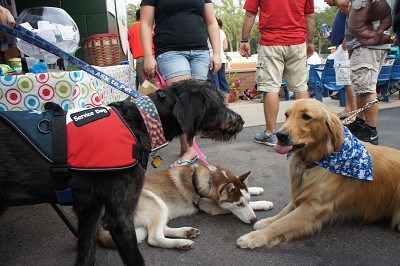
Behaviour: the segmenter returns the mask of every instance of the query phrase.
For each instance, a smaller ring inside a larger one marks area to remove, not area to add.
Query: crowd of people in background
[[[141,47],[137,40],[140,35],[143,49],[139,51],[131,50],[137,62],[138,84],[142,82],[140,71],[151,77],[158,70],[168,84],[181,80],[192,78],[202,80],[208,80],[216,87],[228,93],[229,89],[225,71],[227,42],[226,35],[222,29],[223,21],[215,17],[212,1],[193,1],[189,7],[181,0],[165,2],[167,0],[142,0],[141,5],[142,20],[138,12],[136,21],[129,33],[133,46]],[[258,15],[258,28],[260,35],[255,79],[258,93],[262,93],[265,119],[265,130],[253,137],[255,142],[271,146],[276,144],[276,121],[279,108],[280,92],[283,78],[294,99],[309,98],[309,93],[307,64],[322,64],[321,57],[316,51],[313,42],[314,30],[314,0],[293,1],[289,0],[274,0],[261,2],[253,0],[246,0],[244,4],[245,14],[243,21],[242,34],[239,51],[242,56],[247,57],[251,55],[249,40],[251,30]],[[374,15],[381,24],[370,19],[355,19],[355,16],[365,17],[374,7],[372,1],[346,0],[324,0],[328,5],[338,7],[330,32],[331,48],[337,50],[331,56],[337,60],[341,54],[341,63],[350,65],[347,82],[343,83],[346,93],[346,106],[339,115],[346,115],[376,97],[376,79],[390,45],[382,31],[387,30],[387,16]],[[359,114],[355,120],[347,127],[361,140],[377,144],[378,140],[376,125],[378,106],[376,105]],[[190,164],[198,158],[195,150],[187,142],[184,133],[181,137],[181,149],[180,156],[173,166]],[[349,27],[348,20],[365,26],[364,31],[357,33],[357,29]],[[379,4],[379,10],[386,12],[387,5]],[[188,8],[192,8],[198,12],[187,12]],[[377,33],[380,37],[367,37]],[[369,30],[373,24],[377,30]],[[154,9],[159,3],[161,8]],[[372,65],[373,69],[365,66]],[[364,76],[370,77],[367,81]],[[176,25],[186,25],[181,27]],[[374,41],[380,45],[375,45]]]
[[[255,142],[274,147],[276,141],[276,122],[279,106],[281,85],[284,78],[288,90],[293,94],[294,99],[309,98],[309,93],[307,64],[321,64],[322,60],[313,43],[314,30],[314,0],[293,1],[289,0],[277,0],[260,2],[253,0],[246,0],[244,4],[245,15],[243,19],[242,36],[238,52],[245,57],[251,56],[249,40],[251,31],[257,15],[259,16],[258,27],[260,35],[255,79],[258,93],[262,93],[265,122],[265,130],[253,136]],[[212,1],[193,1],[189,8],[194,8],[198,12],[189,12],[182,0],[169,1],[163,0],[142,0],[141,5],[142,20],[139,33],[137,24],[133,25],[137,30],[131,34],[133,39],[141,34],[143,49],[139,56],[133,53],[138,62],[136,71],[143,71],[151,77],[158,70],[168,83],[191,78],[210,81],[214,86],[228,93],[229,89],[225,71],[227,42],[226,34],[222,29],[223,21],[215,17]],[[358,26],[367,28],[375,26],[381,36],[372,38],[366,37],[366,32],[353,35],[354,29],[350,27],[348,22],[354,14],[365,17],[374,5],[371,1],[363,1],[359,6],[359,0],[324,0],[328,5],[338,7],[330,34],[331,48],[336,51],[330,56],[336,59],[335,70],[339,64],[352,66],[348,68],[348,76],[339,83],[345,87],[346,97],[346,105],[340,116],[351,112],[376,97],[376,79],[390,45],[383,40],[387,37],[381,33],[386,29],[387,22],[385,17],[373,16],[380,20],[384,20],[382,26],[367,19],[363,20],[364,25]],[[378,106],[376,105],[361,113],[348,127],[361,140],[377,144],[378,140],[376,125]],[[197,159],[196,151],[187,142],[184,133],[181,137],[181,150],[180,157],[173,166],[191,163]],[[379,4],[379,10],[385,12],[386,5]],[[366,68],[366,64],[373,65],[373,69]],[[368,30],[367,35],[377,33]],[[370,77],[367,83],[364,76]],[[196,33],[193,28],[199,29]],[[138,83],[142,82],[139,76]],[[159,4],[161,8],[155,9]],[[181,27],[176,25],[186,25]]]

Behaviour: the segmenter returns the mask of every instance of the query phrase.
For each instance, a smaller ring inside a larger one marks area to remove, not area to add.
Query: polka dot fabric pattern
[[[54,72],[35,74],[28,73],[23,75],[0,76],[0,111],[41,110],[46,102],[54,102],[60,105],[63,109],[67,110],[75,108],[86,108],[104,105],[125,99],[127,95],[112,87],[83,71],[69,71],[65,72]],[[99,68],[106,74],[135,89],[135,76],[132,69],[129,65],[120,65],[116,66]]]

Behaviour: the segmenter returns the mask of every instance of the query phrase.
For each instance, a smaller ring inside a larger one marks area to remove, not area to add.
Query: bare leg
[[[193,158],[196,154],[196,152],[192,146],[191,147],[187,141],[187,136],[185,133],[180,135],[181,151],[180,149],[181,158],[179,159],[184,160],[189,160]],[[191,75],[184,75],[180,76],[174,77],[173,78],[166,80],[167,85],[169,85],[175,82],[183,80],[191,79]],[[175,161],[174,165],[177,165]],[[182,165],[186,164],[187,163],[183,163]]]
[[[296,100],[299,99],[305,99],[309,98],[309,94],[307,89],[306,91],[299,92],[295,92],[294,95]]]
[[[344,114],[353,111],[355,111],[357,108],[355,97],[352,89],[351,85],[346,85],[345,87],[346,101],[346,105],[343,111],[340,112],[340,114]]]
[[[275,93],[269,92],[265,92],[264,95],[264,103],[263,105],[264,109],[264,113],[266,125],[266,133],[269,134],[276,132],[276,124],[277,116],[279,109],[279,94],[274,92]]]
[[[374,104],[369,108],[365,109],[362,113],[364,119],[367,125],[371,126],[376,127],[377,117],[379,108],[379,104]],[[357,104],[357,106],[361,107],[368,103],[369,102],[375,100],[376,96],[375,94],[371,93],[367,93],[363,94],[360,94],[356,96]]]

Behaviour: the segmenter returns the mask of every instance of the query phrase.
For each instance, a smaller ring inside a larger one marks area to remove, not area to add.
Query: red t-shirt
[[[306,38],[306,26],[305,13],[314,13],[314,0],[246,0],[244,7],[245,10],[255,13],[259,13],[259,19],[258,28],[260,31],[260,39],[259,41],[261,45],[292,45],[304,43]]]
[[[142,48],[140,36],[140,21],[136,21],[129,27],[128,32],[128,38],[130,50],[134,58],[136,59],[144,56],[143,48]],[[153,44],[152,51],[154,55],[154,46]]]

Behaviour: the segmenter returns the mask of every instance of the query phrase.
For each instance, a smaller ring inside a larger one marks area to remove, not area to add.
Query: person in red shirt
[[[309,97],[307,84],[308,78],[307,61],[307,57],[312,55],[314,51],[313,39],[314,17],[314,4],[313,0],[270,0],[266,1],[256,0],[246,0],[244,7],[246,11],[242,29],[242,38],[238,53],[245,57],[250,57],[250,48],[249,39],[251,30],[254,24],[255,18],[259,13],[259,20],[258,27],[260,34],[256,78],[257,90],[264,93],[264,112],[266,124],[266,130],[261,133],[254,136],[254,142],[272,146],[276,145],[276,121],[279,108],[279,92],[282,82],[282,75],[286,80],[287,88],[294,93],[295,99],[305,98]]]
[[[133,56],[133,57],[136,61],[136,65],[135,69],[136,73],[136,88],[140,88],[139,87],[143,82],[143,74],[142,76],[144,61],[144,54],[143,49],[141,44],[140,31],[140,10],[139,8],[136,12],[136,22],[135,22],[129,27],[128,32],[128,38],[130,50]],[[154,55],[154,44],[152,50]]]

